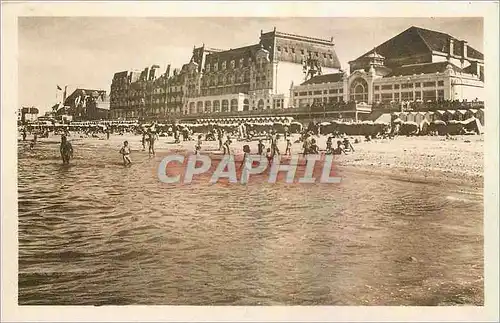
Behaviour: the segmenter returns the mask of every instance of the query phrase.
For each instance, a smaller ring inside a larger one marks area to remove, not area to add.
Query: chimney
[[[462,53],[462,58],[466,58],[468,57],[467,52],[467,41],[463,40],[465,41],[462,41],[463,46]]]
[[[454,39],[452,38],[450,38],[449,43],[449,56],[453,56],[454,50]]]

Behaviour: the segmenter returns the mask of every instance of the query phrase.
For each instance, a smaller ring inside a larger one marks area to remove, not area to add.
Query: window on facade
[[[322,93],[322,91],[314,91],[314,95],[321,95]]]
[[[401,84],[401,88],[404,89],[409,88],[413,88],[413,83],[404,83],[406,84]]]
[[[398,102],[399,100],[399,95],[400,97],[399,93],[394,93],[394,101]]]
[[[440,81],[438,81],[438,86],[444,86],[444,81],[442,80]]]
[[[333,55],[331,54],[329,54],[329,58],[332,59],[333,59]]]
[[[287,54],[288,52],[288,47],[284,47],[284,50]]]
[[[423,85],[423,87],[434,87],[436,86],[436,82],[424,82]]]
[[[375,101],[378,101],[376,102],[380,101],[380,94],[375,94]]]
[[[312,91],[308,91],[308,95],[312,95],[313,94]]]
[[[304,53],[305,53],[303,49],[301,49],[301,54],[304,55]]]
[[[295,48],[292,47],[291,50],[292,53],[295,53]]]
[[[437,99],[440,100],[444,100],[444,90],[438,90],[437,93]]]
[[[351,101],[363,102],[367,102],[368,100],[368,85],[366,81],[362,78],[356,78],[351,85],[350,89],[351,97],[350,96]]]
[[[436,91],[432,90],[434,91],[423,91],[423,100],[424,102],[431,101],[436,101]]]
[[[280,53],[281,50],[281,46],[278,46],[277,49]]]
[[[303,91],[305,92],[300,92],[299,95],[302,96],[307,96],[307,92]]]
[[[334,94],[338,93],[338,90],[336,89],[330,89],[329,92],[330,94]]]
[[[382,93],[381,96],[382,102],[389,102],[393,100],[393,98],[392,93]]]
[[[420,100],[421,98],[421,92],[420,91],[416,91],[415,94],[415,100]]]
[[[294,92],[294,96],[298,96],[299,93],[298,92]]]
[[[400,85],[399,84],[395,84],[394,87],[394,89],[399,89],[400,87]]]
[[[392,85],[382,85],[381,88],[383,90],[392,90],[393,86],[392,88]]]
[[[343,89],[339,89],[338,92],[339,93],[343,93]]]
[[[415,88],[420,88],[421,87],[421,83],[420,82],[416,82],[418,83],[415,83]]]
[[[404,101],[412,101],[413,99],[413,92],[401,92],[401,100]]]

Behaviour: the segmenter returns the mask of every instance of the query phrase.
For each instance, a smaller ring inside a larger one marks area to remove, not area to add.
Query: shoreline
[[[452,140],[441,137],[426,136],[418,137],[400,137],[393,139],[376,139],[370,142],[364,142],[362,137],[352,137],[351,141],[358,139],[360,143],[354,144],[355,152],[347,155],[336,155],[334,163],[340,172],[352,172],[370,175],[379,175],[409,181],[422,181],[434,183],[450,183],[469,186],[482,189],[484,180],[483,169],[483,136],[455,136]],[[107,147],[114,149],[127,139],[132,149],[132,153],[142,150],[141,135],[112,135],[109,140],[101,138],[79,138],[75,136],[69,137],[77,151],[79,143],[90,145],[94,144],[98,147]],[[194,152],[195,141],[182,141],[178,144],[173,144],[173,137],[160,137],[155,144],[155,151],[159,153],[178,152],[183,153]],[[248,144],[254,154],[257,144],[256,140],[248,142],[234,140],[230,148],[235,156],[243,155],[242,146]],[[217,152],[218,145],[216,141],[203,141],[202,152]],[[303,143],[296,143],[297,135],[292,135],[292,154],[301,153]],[[40,142],[55,144],[59,142],[59,137],[53,136],[47,138],[39,138]],[[314,137],[321,150],[326,146],[326,136]],[[285,150],[285,140],[280,140],[278,145],[281,152]],[[264,140],[264,144],[268,147],[269,143]]]

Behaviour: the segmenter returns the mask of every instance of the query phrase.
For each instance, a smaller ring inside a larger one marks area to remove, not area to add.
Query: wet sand
[[[386,139],[376,139],[366,143],[361,136],[350,137],[356,152],[345,155],[336,156],[335,163],[341,168],[355,172],[396,176],[413,181],[446,181],[462,185],[463,184],[479,188],[483,188],[483,176],[484,136],[472,135],[474,136],[455,136],[448,140],[443,136],[408,137],[400,136],[392,140]],[[94,142],[100,146],[104,144],[103,139],[106,145],[119,150],[123,141],[128,140],[131,147],[132,152],[142,150],[141,135],[112,135],[108,141],[103,134],[100,138],[80,138],[77,134],[69,138],[77,146],[79,141],[90,143]],[[171,151],[182,152],[194,152],[195,141],[184,141],[175,145],[173,137],[160,137],[155,144],[156,153]],[[257,149],[257,139],[249,142],[233,140],[231,147],[234,154],[243,155],[242,146],[248,144],[254,153]],[[218,145],[217,141],[203,141],[202,152],[212,152],[217,151]],[[295,143],[299,135],[292,135],[292,153],[302,153],[302,143]],[[324,150],[326,146],[326,136],[315,137],[320,150]],[[53,136],[49,138],[43,138],[39,141],[59,141],[59,136]],[[284,153],[286,145],[282,138],[279,142],[279,150]],[[360,143],[354,144],[354,139],[358,139]],[[264,140],[267,149],[269,143]],[[338,139],[334,139],[334,146]]]

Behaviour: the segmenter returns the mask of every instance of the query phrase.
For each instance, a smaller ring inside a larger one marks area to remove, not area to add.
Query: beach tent
[[[427,135],[429,133],[430,129],[430,122],[426,119],[424,119],[420,122],[419,127],[419,134],[422,135]]]
[[[425,114],[425,112],[417,112],[414,117],[414,121],[418,124],[420,125],[422,122],[422,121],[426,119]]]
[[[477,111],[478,112],[474,115],[478,120],[479,118],[480,123],[484,126],[485,125],[484,116],[484,109],[482,108]]]
[[[474,117],[472,117],[464,121],[462,121],[463,126],[464,124],[464,129],[469,132],[473,132],[477,134],[481,134],[484,133],[483,128],[483,127],[478,119]]]
[[[452,135],[459,135],[464,133],[465,131],[463,122],[455,120],[450,120],[447,124],[446,126],[447,134]]]
[[[419,130],[419,126],[416,122],[412,121],[406,121],[401,125],[400,132],[401,135],[406,135],[408,136],[413,135],[417,135]]]
[[[303,126],[300,122],[294,121],[293,120],[290,124],[289,131],[292,133],[300,133],[302,131],[303,127]]]
[[[431,111],[427,111],[426,113],[425,111],[425,119],[430,122],[431,122],[435,120],[436,120],[436,115],[435,113]]]
[[[385,113],[380,116],[373,122],[376,124],[390,124],[391,122],[391,114],[387,113]]]

